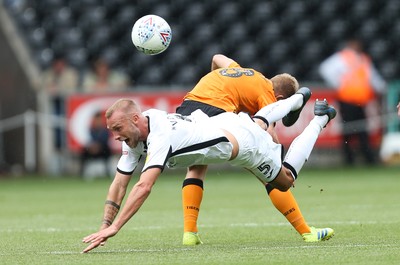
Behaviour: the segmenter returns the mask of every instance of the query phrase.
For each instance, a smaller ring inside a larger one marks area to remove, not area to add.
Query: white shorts
[[[235,114],[229,113],[225,113],[211,118],[222,128],[230,132],[237,139],[239,146],[239,152],[236,158],[228,162],[234,166],[243,167],[251,172],[260,179],[266,182],[271,182],[277,177],[282,166],[281,155],[282,149],[281,145],[275,143],[270,135],[253,122],[247,114],[243,113]]]

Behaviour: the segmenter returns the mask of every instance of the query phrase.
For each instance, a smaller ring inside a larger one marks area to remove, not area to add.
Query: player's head
[[[358,53],[362,53],[363,51],[363,45],[361,39],[360,39],[356,37],[351,37],[353,38],[349,38],[346,42],[346,47],[355,51]]]
[[[287,73],[282,73],[284,74],[279,74],[275,76],[271,79],[273,86],[275,96],[277,100],[285,99],[291,96],[296,93],[299,88],[299,84],[295,77]]]
[[[127,99],[118,100],[107,110],[105,115],[107,120],[107,128],[113,133],[114,139],[120,141],[124,141],[129,147],[133,148],[137,146],[138,142],[146,140],[148,134],[148,130],[146,126],[147,122],[141,112],[140,108],[133,100]]]
[[[114,112],[120,111],[126,114],[134,113],[137,112],[141,112],[140,106],[133,101],[134,100],[128,99],[123,98],[118,100],[113,104],[113,105],[108,108],[105,114],[106,118],[108,119],[112,116]]]

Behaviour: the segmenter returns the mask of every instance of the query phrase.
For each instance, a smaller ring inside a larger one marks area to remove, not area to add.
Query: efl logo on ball
[[[166,50],[170,44],[172,37],[172,33],[171,29],[169,25],[162,17],[155,15],[146,15],[137,20],[134,25],[132,29],[131,36],[133,43],[137,49],[145,54],[150,55],[154,55],[159,54]]]

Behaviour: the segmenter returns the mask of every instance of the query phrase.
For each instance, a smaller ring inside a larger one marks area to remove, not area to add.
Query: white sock
[[[267,120],[269,124],[271,124],[280,120],[291,111],[297,110],[298,109],[302,106],[303,102],[303,95],[301,94],[295,94],[290,97],[286,99],[280,100],[264,107],[255,114],[254,116],[260,116]]]
[[[308,159],[322,129],[326,124],[328,120],[328,115],[322,116],[315,116],[308,126],[304,130],[304,131],[293,140],[285,157],[284,161],[288,164],[296,171],[291,173],[293,174],[295,178],[300,171],[304,164]]]

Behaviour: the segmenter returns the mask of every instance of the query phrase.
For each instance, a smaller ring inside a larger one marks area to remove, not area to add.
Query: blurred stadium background
[[[394,117],[395,106],[399,100],[400,88],[398,80],[400,76],[400,0],[379,1],[371,0],[332,0],[328,1],[310,0],[243,0],[239,1],[217,0],[135,0],[0,0],[0,173],[10,173],[43,171],[57,174],[73,172],[74,165],[55,165],[54,158],[58,156],[58,163],[66,164],[72,153],[70,142],[66,141],[61,155],[51,149],[51,131],[46,128],[58,127],[67,131],[68,120],[56,119],[46,108],[48,97],[39,93],[40,73],[49,67],[55,55],[61,52],[66,55],[68,62],[84,74],[93,59],[103,55],[113,68],[127,73],[133,84],[127,92],[139,97],[153,96],[149,105],[165,106],[171,110],[184,93],[192,88],[199,78],[209,71],[211,56],[216,53],[223,53],[237,60],[241,65],[258,69],[269,78],[278,73],[287,72],[297,77],[300,83],[322,91],[326,89],[317,72],[318,63],[340,48],[345,39],[356,34],[364,40],[366,50],[372,57],[377,67],[389,84],[388,94],[371,112],[376,116],[371,125],[378,131],[377,150],[386,133],[399,131],[398,117]],[[136,51],[131,42],[130,36],[131,28],[137,18],[151,13],[163,16],[169,23],[173,32],[172,43],[166,52],[156,56],[146,56]],[[328,150],[328,163],[332,164],[333,158],[338,156],[337,143],[317,147],[316,153]]]

